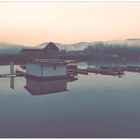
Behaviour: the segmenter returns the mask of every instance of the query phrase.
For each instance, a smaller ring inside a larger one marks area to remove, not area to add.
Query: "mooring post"
[[[10,74],[14,74],[14,63],[12,62],[10,62]]]
[[[12,62],[10,62],[10,74],[13,75],[14,73],[14,63]],[[10,77],[10,86],[13,90],[14,88],[14,77]]]

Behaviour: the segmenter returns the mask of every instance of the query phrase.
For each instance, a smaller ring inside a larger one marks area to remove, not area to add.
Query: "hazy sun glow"
[[[42,42],[52,41],[62,43],[71,43],[85,41],[110,40],[113,40],[131,38],[140,38],[140,2],[0,2],[0,41],[8,42],[27,45],[36,45]]]

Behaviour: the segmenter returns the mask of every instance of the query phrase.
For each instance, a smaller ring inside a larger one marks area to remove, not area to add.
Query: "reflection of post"
[[[10,74],[13,75],[14,73],[14,63],[12,62],[10,62]],[[10,86],[13,90],[14,88],[14,77],[11,76],[10,79]]]
[[[10,77],[10,88],[14,89],[14,77]]]

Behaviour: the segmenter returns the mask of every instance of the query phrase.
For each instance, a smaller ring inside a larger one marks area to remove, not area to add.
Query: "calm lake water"
[[[10,88],[10,78],[0,78],[0,137],[140,137],[140,73],[125,72],[125,75],[121,78],[116,77],[112,76],[98,75],[90,73],[89,75],[78,75],[78,80],[73,82],[67,82],[67,91],[50,94],[34,96],[26,90],[25,86],[27,81],[24,77],[19,77],[15,78],[15,85],[14,90]],[[0,66],[0,73],[9,73],[9,66]]]

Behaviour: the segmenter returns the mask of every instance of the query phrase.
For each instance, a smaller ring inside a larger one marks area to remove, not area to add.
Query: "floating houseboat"
[[[67,77],[67,66],[66,62],[58,59],[37,59],[29,63],[27,63],[26,70],[26,76],[35,78],[46,79],[51,80],[62,79]]]
[[[77,67],[74,67],[74,70],[73,67],[69,67],[69,66],[73,66],[68,63],[68,62],[60,60],[61,59],[35,59],[35,60],[26,64],[26,72],[25,72],[22,70],[16,70],[16,75],[22,76],[31,77],[35,79],[45,79],[52,80],[61,79],[65,79],[65,78],[69,79],[73,81],[73,80],[77,80],[78,79],[77,74]]]

